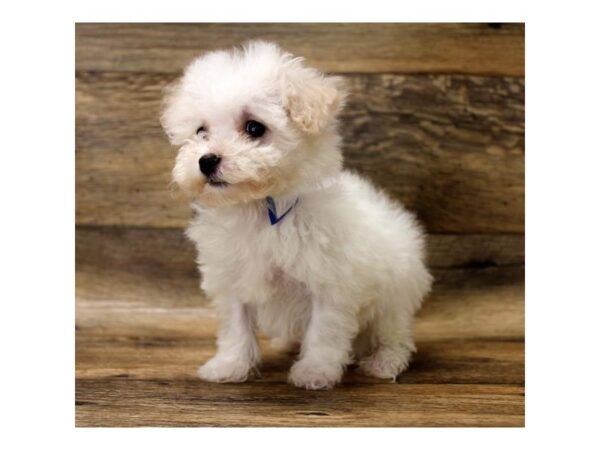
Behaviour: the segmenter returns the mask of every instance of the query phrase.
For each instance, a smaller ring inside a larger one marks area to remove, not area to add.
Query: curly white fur
[[[257,328],[273,338],[275,346],[285,349],[301,344],[299,358],[290,371],[289,381],[296,386],[312,389],[330,388],[341,380],[345,367],[355,359],[364,373],[377,377],[393,379],[407,367],[413,350],[413,317],[433,281],[424,264],[424,236],[413,215],[358,175],[343,169],[336,115],[344,104],[345,92],[341,78],[327,77],[270,43],[253,42],[240,49],[207,53],[191,63],[182,77],[167,92],[161,121],[172,143],[180,146],[172,179],[190,196],[196,215],[186,233],[197,245],[203,288],[216,307],[220,318],[217,354],[197,371],[201,379],[218,382],[244,382],[260,364],[260,351],[256,337]],[[216,173],[221,184],[211,184],[199,169],[199,158],[210,152],[222,158]],[[282,221],[271,226],[264,199],[271,195],[281,204],[295,205]],[[261,138],[250,138],[243,127],[249,119],[266,124],[267,132]]]

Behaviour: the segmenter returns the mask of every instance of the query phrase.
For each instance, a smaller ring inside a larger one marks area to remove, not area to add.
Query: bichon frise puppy
[[[203,289],[216,307],[220,321],[216,355],[198,369],[200,379],[216,382],[244,382],[262,360],[256,335],[257,329],[271,337],[278,348],[289,349],[300,343],[300,353],[288,376],[294,386],[310,389],[329,389],[341,380],[346,365],[356,360],[364,374],[392,380],[407,367],[415,346],[413,340],[413,318],[432,282],[424,263],[424,236],[413,215],[355,173],[343,169],[336,118],[344,103],[345,91],[340,77],[325,76],[270,42],[251,42],[241,49],[209,52],[191,62],[182,78],[167,89],[161,122],[172,144],[180,147],[172,174],[174,182],[190,196],[195,215],[186,233],[197,246]]]

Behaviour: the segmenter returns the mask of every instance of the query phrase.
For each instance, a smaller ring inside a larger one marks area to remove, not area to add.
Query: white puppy
[[[289,349],[300,343],[300,355],[290,370],[289,381],[296,386],[311,389],[330,388],[341,380],[346,365],[356,360],[364,373],[381,378],[393,379],[408,366],[413,346],[413,317],[430,288],[432,280],[424,264],[424,236],[412,215],[356,174],[343,170],[336,116],[344,104],[345,93],[340,77],[326,77],[271,43],[251,42],[242,49],[210,52],[191,62],[182,78],[168,88],[161,121],[172,143],[180,147],[173,171],[174,182],[190,196],[195,214],[187,233],[197,246],[203,289],[216,307],[220,320],[217,354],[197,371],[201,379],[217,382],[244,382],[261,361],[256,329],[270,336],[277,347]]]

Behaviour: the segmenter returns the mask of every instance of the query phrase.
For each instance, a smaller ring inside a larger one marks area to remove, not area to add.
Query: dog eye
[[[196,130],[196,134],[198,134],[203,133],[207,131],[206,128],[207,127],[201,126]]]
[[[258,138],[262,136],[263,136],[266,131],[266,126],[261,123],[253,120],[249,120],[246,124],[245,129],[246,133],[250,136],[254,138]]]

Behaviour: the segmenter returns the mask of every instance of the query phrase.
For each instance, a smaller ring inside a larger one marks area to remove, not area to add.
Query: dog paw
[[[211,382],[224,383],[236,383],[243,382],[247,380],[252,370],[252,365],[243,361],[227,359],[216,355],[198,369],[197,374],[200,379]]]
[[[341,380],[343,373],[343,369],[339,367],[300,360],[293,365],[290,372],[288,380],[294,386],[311,390],[330,389]]]
[[[359,361],[358,371],[366,375],[382,379],[388,379],[395,381],[397,376],[405,370],[406,370],[409,364],[411,354],[409,350],[404,350],[394,353],[387,351],[379,351]]]

